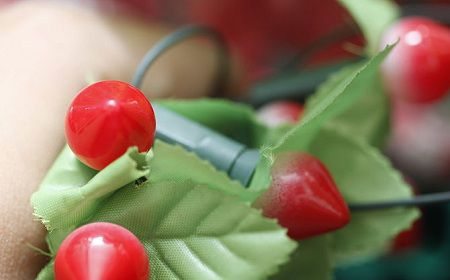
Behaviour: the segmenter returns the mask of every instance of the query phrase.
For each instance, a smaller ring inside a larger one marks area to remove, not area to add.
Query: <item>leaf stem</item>
[[[38,246],[35,246],[30,243],[26,243],[27,246],[31,249],[37,252],[38,253],[51,258],[54,256],[49,252],[47,252],[42,249],[37,247]]]

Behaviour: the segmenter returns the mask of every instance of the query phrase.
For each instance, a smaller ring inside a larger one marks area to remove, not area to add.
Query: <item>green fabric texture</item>
[[[257,168],[253,179],[249,188],[258,190],[267,188],[270,181],[270,169],[275,157],[274,154],[286,151],[306,151],[324,124],[331,121],[348,110],[357,102],[368,93],[366,88],[378,80],[378,70],[381,63],[393,46],[389,46],[364,64],[351,66],[351,71],[344,69],[343,71],[346,75],[338,74],[338,76],[333,76],[321,86],[315,94],[308,100],[305,113],[300,122],[285,133],[279,135],[279,140],[269,148],[262,148],[262,160]],[[379,129],[375,125],[373,129]],[[382,107],[387,104],[381,104]]]
[[[214,169],[207,163],[180,148],[157,141],[154,146],[153,155],[146,156],[136,153],[135,149],[130,149],[128,153],[97,174],[77,161],[69,149],[65,148],[51,169],[40,189],[32,198],[36,216],[40,217],[49,230],[47,240],[50,246],[51,254],[54,255],[62,241],[73,229],[89,222],[106,221],[122,225],[134,233],[143,242],[150,258],[153,279],[235,279],[241,277],[248,279],[262,279],[276,272],[279,265],[287,261],[289,255],[297,245],[286,236],[286,230],[280,227],[275,221],[262,217],[260,211],[252,208],[241,200],[250,192]],[[40,274],[38,279],[53,279],[53,272],[51,263]],[[170,156],[178,156],[178,162],[170,161]],[[203,174],[210,171],[209,179]]]
[[[347,110],[330,120],[331,124],[335,127],[345,131],[375,146],[380,147],[383,145],[388,135],[389,129],[390,104],[388,98],[385,94],[381,84],[381,80],[378,73],[377,77],[367,81],[366,85],[362,91],[364,91],[363,96],[350,106]],[[359,68],[361,64],[356,64],[344,68],[334,74],[324,83],[320,86],[320,91],[327,92],[337,86],[339,82]],[[309,105],[314,103],[310,101]]]
[[[406,184],[399,173],[393,169],[390,163],[378,150],[357,138],[350,135],[333,127],[327,126],[321,131],[309,150],[321,159],[330,171],[346,201],[354,203],[359,203],[407,198],[412,196],[411,188]],[[409,227],[412,222],[419,217],[418,209],[396,208],[387,210],[352,213],[351,222],[345,227],[331,234],[331,241],[333,260],[334,264],[342,264],[375,256],[380,254],[390,240],[403,230]]]
[[[280,268],[280,272],[276,275],[270,278],[272,280],[296,280],[301,279],[324,280],[329,280],[333,279],[332,271],[333,263],[331,254],[332,248],[330,245],[330,238],[328,235],[316,237],[300,242],[298,248],[291,256],[291,260]]]

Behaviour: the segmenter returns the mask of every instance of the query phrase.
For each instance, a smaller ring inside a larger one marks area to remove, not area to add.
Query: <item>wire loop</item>
[[[230,68],[228,57],[228,49],[221,35],[213,29],[205,26],[193,25],[189,25],[180,28],[163,38],[152,47],[145,55],[138,66],[131,83],[138,88],[141,88],[143,80],[148,70],[160,56],[173,47],[187,39],[198,36],[204,36],[211,39],[219,48],[219,68],[217,81],[213,87],[214,95],[218,95],[221,90],[223,90],[230,71],[229,66]]]

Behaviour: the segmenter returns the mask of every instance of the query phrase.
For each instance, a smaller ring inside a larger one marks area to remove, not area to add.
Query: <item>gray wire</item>
[[[450,202],[450,191],[438,193],[429,194],[425,194],[416,196],[410,199],[397,200],[387,201],[373,202],[356,204],[349,204],[350,211],[362,211],[379,210],[391,208],[402,207],[413,207],[424,206],[434,204],[439,204],[446,203]]]
[[[168,50],[183,41],[189,38],[202,35],[208,37],[219,46],[219,70],[217,83],[214,87],[214,94],[223,89],[224,84],[228,77],[229,72],[228,51],[226,44],[220,34],[213,29],[208,27],[195,25],[189,25],[181,28],[168,35],[155,44],[146,54],[138,66],[131,83],[137,88],[141,88],[143,80],[148,70],[159,57]]]

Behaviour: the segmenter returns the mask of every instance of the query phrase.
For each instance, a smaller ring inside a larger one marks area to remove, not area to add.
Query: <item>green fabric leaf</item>
[[[113,192],[143,176],[147,176],[149,171],[144,154],[138,153],[137,148],[130,148],[127,153],[105,168],[102,172],[98,173],[79,162],[69,148],[66,146],[49,171],[46,177],[42,183],[38,192],[34,193],[31,198],[31,202],[34,208],[34,214],[41,219],[43,223],[49,231],[72,227],[81,223],[87,219],[99,204]]]
[[[94,170],[89,168],[80,162],[67,145],[60,154],[52,166],[41,184],[39,191],[34,193],[31,198],[31,203],[34,209],[34,215],[40,219],[49,232],[46,239],[51,253],[55,253],[61,239],[78,226],[86,221],[103,201],[112,193],[125,185],[133,186],[135,180],[148,175],[149,171],[147,166],[146,155],[138,153],[136,148],[131,148],[120,158],[105,168],[102,172],[98,173]]]
[[[310,151],[321,159],[330,171],[347,203],[359,203],[392,200],[412,197],[411,191],[398,172],[393,169],[390,163],[379,151],[368,144],[334,128],[326,127],[319,134],[311,146]],[[338,264],[359,257],[377,255],[384,249],[385,244],[401,231],[409,227],[414,220],[419,217],[419,211],[414,208],[398,208],[380,211],[352,212],[351,223],[344,228],[332,234],[332,242],[334,259]]]
[[[388,135],[389,129],[390,106],[388,98],[384,92],[379,75],[377,75],[372,81],[368,81],[364,90],[363,96],[360,98],[345,111],[329,121],[335,126],[366,141],[375,146],[381,146]],[[360,65],[359,63],[347,67],[332,75],[321,87],[321,92],[327,92],[333,89],[343,80],[354,72]]]
[[[392,0],[338,0],[351,14],[360,27],[367,41],[367,52],[371,55],[375,54],[380,48],[380,39],[384,30],[400,16],[400,11],[398,6]]]
[[[346,111],[331,121],[332,125],[367,142],[372,145],[378,147],[382,147],[384,144],[389,134],[390,122],[390,102],[382,87],[380,79],[377,79],[374,83],[367,88],[368,94],[365,95]]]
[[[274,280],[296,280],[300,279],[315,280],[331,280],[333,277],[332,258],[330,242],[329,236],[321,236],[305,240],[304,240],[299,243],[298,247],[291,256],[291,258],[289,262],[281,267],[280,271],[274,276],[269,279]]]
[[[41,270],[36,278],[36,280],[53,280],[54,278],[54,271],[53,273],[54,267],[54,262],[53,260],[49,263]]]
[[[274,152],[279,152],[293,150],[305,150],[325,122],[344,112],[362,96],[367,93],[367,86],[371,84],[377,77],[379,66],[388,53],[389,53],[393,46],[390,46],[375,56],[351,74],[337,81],[332,88],[327,84],[319,88],[317,93],[307,102],[306,111],[300,123],[286,135],[274,149]]]
[[[286,236],[286,230],[277,225],[275,221],[264,218],[259,211],[241,203],[238,199],[208,187],[199,185],[191,181],[169,180],[153,184],[149,181],[137,187],[124,187],[112,194],[93,214],[87,222],[102,221],[121,225],[132,231],[143,243],[149,255],[153,279],[261,279],[276,272],[279,265],[287,261],[289,255],[297,245]]]
[[[249,146],[257,148],[264,144],[267,144],[266,138],[271,136],[268,128],[262,124],[256,119],[254,110],[246,105],[225,100],[213,99],[199,99],[195,100],[160,100],[158,103],[169,109],[225,135]]]
[[[240,197],[242,201],[252,202],[261,193],[248,190],[237,181],[231,179],[223,172],[218,170],[207,161],[201,159],[196,155],[178,146],[170,145],[160,141],[156,141],[153,148],[154,156],[150,161],[151,173],[149,180],[152,184],[157,184],[166,181],[170,178],[171,181],[180,181],[191,180],[197,183],[208,186],[212,188],[220,190],[228,194]]]
[[[286,261],[291,252],[297,245],[286,236],[286,231],[274,221],[262,217],[260,211],[251,208],[244,202],[253,200],[257,194],[245,189],[237,182],[232,180],[205,161],[179,147],[156,141],[150,155],[139,154],[135,148],[130,149],[126,154],[98,173],[79,162],[69,148],[65,148],[53,165],[38,191],[32,196],[32,202],[36,215],[43,221],[49,231],[47,238],[51,254],[55,255],[60,244],[69,233],[81,225],[95,221],[108,221],[125,226],[137,235],[146,247],[151,257],[152,271],[152,279],[232,279],[242,276],[248,279],[260,279],[276,272],[278,266]],[[38,279],[53,279],[52,262],[40,274]]]
[[[284,135],[277,144],[262,150],[262,158],[255,172],[249,188],[256,191],[267,189],[270,184],[270,169],[273,163],[275,154],[285,151],[305,151],[314,139],[321,128],[325,123],[346,111],[365,94],[367,94],[367,86],[373,83],[377,78],[379,66],[393,46],[389,46],[364,64],[360,66],[355,70],[344,70],[346,75],[340,74],[329,81],[320,87],[315,95],[308,100],[305,113],[300,122]]]
[[[260,212],[240,203],[237,199],[206,187],[202,187],[188,181],[182,182],[168,182],[155,185],[147,184],[140,189],[124,189],[109,200],[107,205],[96,213],[92,220],[105,221],[121,224],[130,229],[142,240],[149,252],[152,266],[152,279],[260,279],[275,272],[278,265],[286,261],[289,254],[295,247],[295,243],[286,236],[285,231],[273,221],[262,217]],[[123,213],[119,217],[116,213]]]

